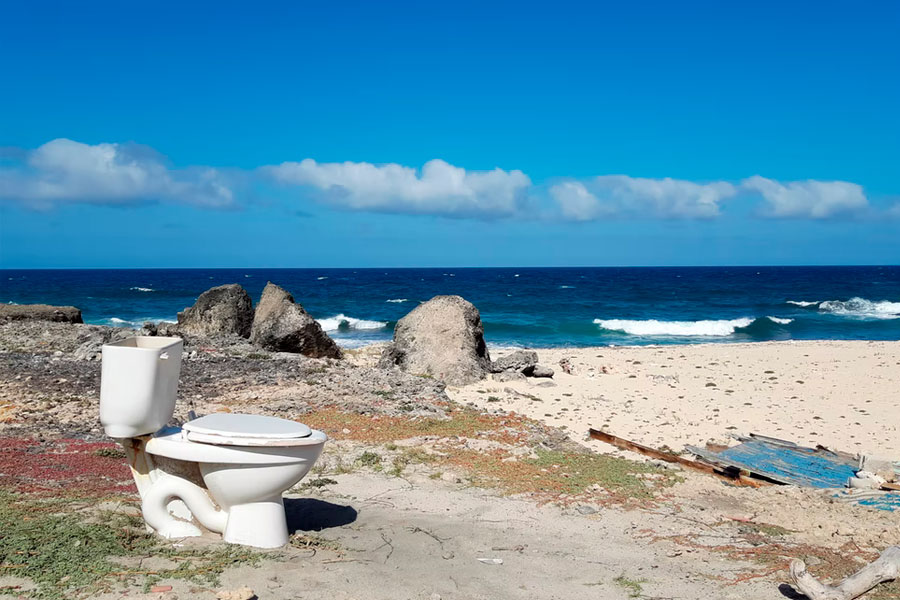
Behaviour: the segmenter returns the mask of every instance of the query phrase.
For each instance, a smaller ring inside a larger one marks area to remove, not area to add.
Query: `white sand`
[[[553,379],[501,382],[489,380],[448,391],[454,400],[488,408],[504,408],[567,429],[575,440],[582,440],[599,451],[609,450],[611,446],[585,438],[590,426],[655,448],[664,445],[679,451],[687,444],[701,445],[710,440],[727,441],[729,434],[758,433],[807,445],[821,444],[830,448],[900,459],[900,342],[811,341],[740,344],[713,344],[672,346],[558,349],[538,349],[539,361],[557,371]],[[572,376],[563,372],[558,361],[568,357],[575,369]],[[495,352],[494,359],[510,351]]]

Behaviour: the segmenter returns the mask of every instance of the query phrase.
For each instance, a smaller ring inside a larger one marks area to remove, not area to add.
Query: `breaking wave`
[[[900,318],[900,302],[880,301],[875,302],[859,297],[855,297],[845,301],[824,301],[819,303],[818,307],[820,312],[835,314],[839,315],[866,318],[889,319]]]
[[[385,301],[388,303],[401,303],[406,302],[409,300],[405,298],[398,298],[396,299],[389,299]]]
[[[872,301],[858,296],[845,301],[838,300],[816,301],[787,301],[786,303],[805,308],[816,309],[821,313],[830,314],[841,316],[867,319],[891,319],[900,318],[900,302],[882,301]]]
[[[92,324],[105,325],[115,327],[123,327],[136,329],[142,327],[145,322],[151,322],[158,323],[162,322],[169,323],[175,323],[176,321],[164,318],[156,317],[137,318],[129,320],[116,317],[112,317],[89,321]]]
[[[133,291],[146,292],[151,292],[155,291],[154,289],[145,287],[141,287],[135,286],[135,287],[128,288]]]
[[[321,319],[316,319],[325,331],[334,331],[355,329],[358,330],[374,330],[381,329],[387,326],[387,322],[359,319],[342,314],[339,314],[332,317]]]
[[[705,337],[723,337],[746,331],[755,324],[762,326],[774,324],[786,325],[793,320],[774,317],[765,317],[755,319],[743,318],[727,320],[663,321],[652,319],[648,320],[594,319],[594,323],[604,330],[622,332],[632,335],[641,336]]]

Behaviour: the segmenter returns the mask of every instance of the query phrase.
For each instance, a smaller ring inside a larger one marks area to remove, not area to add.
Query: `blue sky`
[[[234,3],[4,3],[0,17],[0,55],[4,56],[0,103],[0,267],[208,267],[817,264],[900,264],[900,45],[896,44],[900,3],[875,1],[856,5],[835,2],[753,3],[448,3],[267,3],[248,7]]]

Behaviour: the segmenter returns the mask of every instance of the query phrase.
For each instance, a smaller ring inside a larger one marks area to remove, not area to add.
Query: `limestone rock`
[[[83,323],[81,310],[73,306],[55,306],[43,304],[22,305],[10,304],[0,304],[0,322],[7,322],[21,320],[36,320],[71,323]]]
[[[531,377],[542,378],[546,378],[553,377],[554,373],[554,369],[543,365],[537,364],[525,370],[524,374]]]
[[[235,334],[245,338],[249,337],[253,320],[252,301],[243,287],[237,284],[230,284],[211,288],[200,295],[194,305],[178,313],[178,330],[189,334],[208,337]]]
[[[318,322],[309,315],[301,305],[295,303],[293,296],[279,286],[269,282],[263,291],[253,319],[250,337],[252,342],[267,350],[298,353],[315,358],[341,358],[342,353],[339,347],[324,331]]]
[[[437,296],[422,304],[398,321],[394,333],[393,343],[386,348],[379,362],[379,368],[398,366],[403,370],[415,374],[432,376],[452,385],[463,385],[483,379],[491,369],[491,361],[484,339],[484,332],[478,308],[459,296]]]
[[[524,350],[518,350],[498,359],[492,363],[492,371],[495,373],[506,371],[511,371],[522,372],[538,363],[538,357],[536,351]]]

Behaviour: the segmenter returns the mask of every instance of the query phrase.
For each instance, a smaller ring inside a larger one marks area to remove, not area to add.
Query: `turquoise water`
[[[175,320],[177,312],[192,304],[202,291],[218,284],[241,283],[256,301],[267,280],[285,287],[342,345],[351,346],[390,339],[395,322],[421,302],[439,294],[459,294],[474,303],[481,311],[489,344],[541,347],[816,339],[900,340],[900,266],[864,267],[579,268],[348,269],[80,270],[5,270],[0,273],[0,302],[70,304],[81,308],[86,322],[133,327],[147,320]]]

